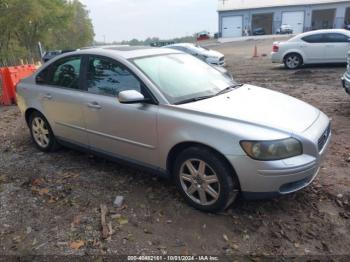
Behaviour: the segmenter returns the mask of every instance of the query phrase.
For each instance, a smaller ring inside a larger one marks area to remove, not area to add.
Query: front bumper
[[[348,94],[350,95],[350,74],[347,73],[346,72],[342,78],[342,83],[343,87]]]
[[[304,151],[303,155],[284,160],[274,161],[256,161],[247,156],[226,156],[232,164],[237,174],[240,184],[243,196],[248,199],[261,199],[274,197],[289,194],[300,190],[311,184],[318,175],[323,157],[331,140],[331,134],[330,132],[321,150],[319,152],[318,142],[322,135],[329,125],[329,119],[322,113],[318,120],[299,138],[303,142]]]

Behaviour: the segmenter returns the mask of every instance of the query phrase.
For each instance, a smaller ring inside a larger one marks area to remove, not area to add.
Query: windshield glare
[[[170,54],[166,55],[156,56],[135,59],[134,62],[138,67],[141,70],[157,85],[160,90],[173,105],[184,100],[193,99],[200,97],[214,95],[228,87],[236,84],[233,80],[220,72],[211,66],[190,55],[184,54]]]

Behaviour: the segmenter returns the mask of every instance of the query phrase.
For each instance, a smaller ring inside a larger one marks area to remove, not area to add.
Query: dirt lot
[[[0,107],[0,253],[21,255],[50,254],[60,255],[105,254],[197,254],[220,255],[225,254],[266,256],[273,255],[293,256],[306,255],[350,255],[350,204],[350,98],[340,86],[340,78],[345,69],[344,65],[338,66],[313,66],[294,71],[289,71],[280,66],[271,64],[269,57],[251,58],[254,44],[258,44],[260,54],[270,52],[272,40],[229,44],[214,47],[226,55],[229,68],[239,82],[250,83],[283,92],[308,102],[320,108],[333,120],[333,141],[318,178],[309,188],[292,195],[268,201],[247,202],[240,199],[225,213],[216,215],[201,213],[186,205],[170,182],[147,173],[78,152],[65,149],[53,154],[41,154],[32,144],[26,125],[16,107]],[[113,233],[106,241],[101,238],[100,204],[106,205],[109,210],[107,221],[111,226]],[[112,206],[116,195],[125,196],[125,207],[118,209]]]

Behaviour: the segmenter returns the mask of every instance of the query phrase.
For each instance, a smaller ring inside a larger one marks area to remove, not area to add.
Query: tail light
[[[273,52],[278,52],[279,50],[279,46],[275,44],[274,46],[273,44]]]

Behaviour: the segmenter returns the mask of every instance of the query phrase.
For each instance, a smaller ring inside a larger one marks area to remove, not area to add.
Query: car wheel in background
[[[302,58],[299,54],[295,53],[291,53],[293,54],[288,54],[284,59],[284,63],[286,68],[291,69],[296,69],[301,67],[303,63],[303,59]]]
[[[49,124],[45,117],[40,113],[38,112],[33,112],[30,117],[29,122],[30,131],[33,142],[35,143],[38,149],[44,152],[46,152],[55,151],[59,146],[56,140]]]
[[[209,212],[215,212],[223,210],[233,203],[239,191],[239,186],[237,180],[231,172],[232,169],[229,167],[225,160],[213,151],[203,147],[191,147],[181,152],[177,159],[176,159],[173,172],[176,184],[179,190],[189,204],[199,210]]]

